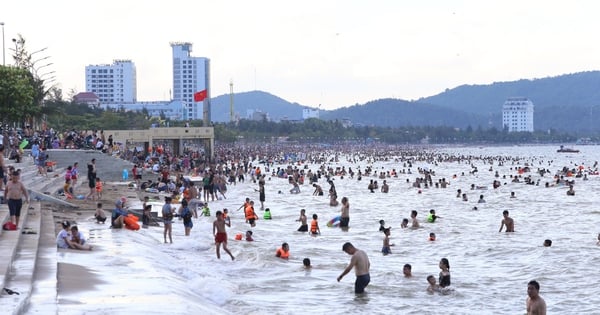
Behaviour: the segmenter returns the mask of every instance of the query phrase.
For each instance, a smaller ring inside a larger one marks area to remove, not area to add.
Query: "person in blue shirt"
[[[123,201],[119,198],[115,203],[115,207],[113,211],[112,212],[112,216],[111,220],[112,224],[112,228],[123,228],[124,224],[124,218],[128,215],[127,211],[123,208]]]

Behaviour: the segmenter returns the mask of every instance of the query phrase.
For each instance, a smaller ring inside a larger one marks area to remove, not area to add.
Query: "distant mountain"
[[[588,71],[545,78],[529,80],[525,79],[509,82],[497,82],[487,85],[463,85],[433,96],[419,99],[418,102],[430,103],[460,111],[478,114],[487,115],[494,126],[501,128],[501,116],[502,106],[506,98],[520,96],[526,97],[534,103],[534,129],[539,130],[546,130],[553,129],[572,132],[600,132],[600,124],[595,123],[600,117],[600,93],[600,71]]]
[[[508,82],[497,82],[487,85],[462,85],[433,96],[419,99],[418,102],[434,104],[458,110],[487,115],[501,112],[504,101],[510,97],[526,97],[534,103],[535,111],[555,107],[589,107],[600,103],[600,71],[590,71],[532,80],[525,79]]]
[[[497,82],[486,85],[462,85],[439,94],[410,102],[397,99],[382,99],[334,110],[320,110],[320,118],[328,120],[339,119],[350,119],[354,124],[365,125],[397,127],[404,126],[449,126],[463,128],[469,126],[487,128],[493,127],[502,129],[502,106],[507,98],[520,96],[529,98],[534,104],[534,129],[539,130],[553,130],[576,133],[600,132],[600,126],[597,122],[600,118],[600,71],[589,71],[531,80],[525,79],[509,82]],[[268,113],[271,119],[277,121],[283,118],[297,120],[302,118],[302,109],[308,107],[297,103],[291,103],[269,93],[260,91],[254,91],[234,94],[234,110],[242,118],[247,118],[247,110],[258,110]],[[212,120],[218,122],[230,121],[230,95],[223,95],[212,99]]]
[[[261,91],[254,91],[250,92],[236,93],[233,98],[234,112],[238,114],[240,118],[247,118],[247,114],[248,110],[259,110],[269,114],[270,119],[277,121],[283,118],[297,120],[302,119],[302,111],[305,106],[295,103],[291,103],[269,93]],[[230,122],[230,95],[222,95],[211,99],[211,120],[217,122]]]
[[[398,127],[403,126],[452,126],[464,128],[470,125],[477,126],[483,119],[481,116],[467,113],[460,111],[440,106],[394,99],[379,99],[381,100],[372,101],[362,105],[356,105],[342,108],[330,111],[324,111],[320,113],[320,118],[325,120],[346,119],[350,120],[355,124],[359,124],[373,126]]]

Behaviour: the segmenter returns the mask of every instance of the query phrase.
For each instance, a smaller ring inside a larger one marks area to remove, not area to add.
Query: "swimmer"
[[[552,245],[552,240],[548,239],[546,239],[543,244],[544,247],[551,247]]]
[[[419,228],[420,226],[418,220],[416,219],[418,212],[416,210],[412,210],[411,212],[412,224],[412,228]]]
[[[436,222],[435,221],[436,219],[439,218],[441,218],[435,214],[435,210],[433,209],[431,209],[427,217],[427,221],[430,223]]]
[[[436,240],[436,236],[435,233],[431,232],[429,235],[429,239],[427,240],[431,241],[435,241]]]
[[[405,278],[411,278],[412,276],[412,266],[409,264],[405,264],[403,267],[403,274]]]
[[[288,260],[290,254],[289,251],[289,244],[284,242],[281,247],[277,249],[276,253],[276,257],[277,257]]]
[[[527,291],[528,297],[526,300],[526,306],[527,314],[530,315],[536,314],[539,315],[546,315],[546,304],[544,299],[539,295],[539,291],[540,287],[538,281],[533,280],[528,283],[527,287]]]
[[[310,259],[309,258],[305,258],[304,257],[303,262],[304,269],[310,270],[312,268]]]
[[[379,222],[380,224],[379,231],[382,232],[385,230],[385,222],[384,220],[380,220]]]
[[[252,238],[253,232],[249,230],[246,233],[246,241],[254,241],[253,236]]]
[[[506,232],[514,232],[514,221],[513,219],[509,217],[509,212],[508,210],[504,210],[503,213],[503,218],[501,222],[501,226],[499,230],[500,233],[505,225],[506,227]]]
[[[439,263],[439,267],[441,270],[439,274],[439,284],[440,288],[445,288],[450,286],[451,284],[451,279],[449,269],[450,268],[449,264],[449,260],[446,258],[442,258]]]
[[[408,226],[409,220],[406,218],[405,217],[402,221],[401,226],[401,228],[407,228]]]
[[[299,227],[297,231],[302,232],[307,232],[308,230],[307,218],[305,214],[305,209],[301,209],[299,218],[295,221],[300,222],[301,222],[301,226]]]
[[[318,216],[317,214],[313,214],[312,216],[313,220],[311,222],[311,235],[320,235],[320,229],[318,223]]]
[[[382,252],[384,256],[392,253],[391,250],[390,246],[394,246],[394,245],[389,243],[390,229],[391,228],[384,228],[383,233],[384,231],[385,238],[384,236],[383,243]]]
[[[597,245],[600,245],[600,234],[599,232],[597,239],[598,240]]]
[[[426,278],[429,285],[427,288],[427,292],[431,294],[432,294],[435,292],[440,292],[440,288],[436,281],[435,277],[432,275],[430,275]]]

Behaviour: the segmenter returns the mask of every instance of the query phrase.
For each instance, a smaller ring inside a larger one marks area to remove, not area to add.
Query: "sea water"
[[[576,196],[566,196],[567,187],[562,185],[545,188],[545,182],[553,182],[552,175],[563,168],[590,167],[600,159],[600,146],[581,146],[582,153],[559,153],[551,146],[495,147],[432,148],[427,151],[452,156],[511,157],[500,166],[497,159],[490,164],[478,159],[447,162],[417,161],[412,164],[411,174],[399,174],[397,178],[387,178],[390,193],[368,192],[368,183],[372,178],[382,185],[383,179],[366,176],[361,179],[336,176],[334,180],[339,198],[348,197],[350,205],[349,231],[327,227],[327,221],[340,213],[340,206],[331,207],[327,196],[312,196],[313,190],[306,179],[300,194],[290,194],[288,180],[267,176],[265,205],[272,213],[273,220],[263,220],[256,184],[249,181],[228,186],[227,198],[209,203],[212,216],[195,219],[191,235],[186,238],[182,222],[175,220],[173,227],[173,244],[163,244],[162,226],[136,231],[107,229],[90,221],[78,223],[97,248],[88,255],[71,251],[59,252],[59,262],[70,262],[91,268],[101,280],[93,290],[59,297],[76,303],[60,302],[60,314],[148,314],[197,314],[220,313],[243,314],[441,314],[524,314],[527,284],[533,278],[541,284],[540,294],[546,301],[549,314],[599,314],[600,296],[597,283],[600,248],[597,244],[600,213],[599,200],[600,176],[590,174],[587,181],[574,177]],[[337,283],[337,278],[349,262],[350,256],[341,250],[344,242],[351,242],[369,255],[371,281],[364,295],[354,295],[354,270]],[[233,262],[222,249],[220,260],[216,258],[212,227],[215,211],[229,208],[232,226],[228,230],[228,245],[235,258]],[[439,274],[438,263],[443,256],[449,260],[453,291],[449,295],[427,294],[426,276]],[[351,167],[355,171],[371,166],[377,171],[408,170],[402,163],[395,160],[351,163],[346,160],[351,157],[341,155],[339,161],[326,164],[332,167]],[[407,182],[423,176],[416,171],[418,167],[435,170],[434,183],[443,177],[451,184],[446,188],[414,188]],[[309,223],[314,212],[318,215],[321,234],[315,237],[297,231],[299,211],[305,208]],[[255,209],[260,218],[253,229],[245,222],[243,210],[236,211],[247,196],[255,201]],[[533,181],[541,180],[539,186],[511,182],[510,175],[517,175],[516,167],[530,165]],[[383,233],[379,232],[379,222],[382,218],[391,229],[392,255],[382,256]],[[504,210],[508,210],[515,223],[515,233],[498,232]],[[417,210],[421,229],[401,229],[402,218],[410,218],[410,210]],[[275,251],[284,242],[289,243],[291,255],[289,261],[275,257]],[[234,235],[253,230],[254,242],[234,241]],[[433,223],[426,223],[426,214],[432,208],[440,218]],[[403,264],[412,264],[412,278],[405,278],[402,273]],[[302,258],[310,258],[313,268],[309,272],[302,268]],[[456,197],[457,188],[468,195],[468,202]],[[536,171],[539,167],[551,170],[543,178]],[[329,187],[324,177],[318,181],[326,193]],[[554,241],[551,247],[541,246],[545,238]],[[429,232],[437,234],[437,241],[428,241]],[[501,182],[500,188],[492,189],[494,179]],[[478,203],[479,195],[483,195],[487,203]],[[314,173],[319,165],[307,165]],[[471,191],[471,184],[482,187]],[[509,198],[512,191],[517,198]]]

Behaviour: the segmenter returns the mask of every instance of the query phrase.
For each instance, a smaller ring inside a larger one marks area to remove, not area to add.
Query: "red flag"
[[[200,102],[204,100],[207,96],[207,90],[204,90],[194,93],[194,102]]]

